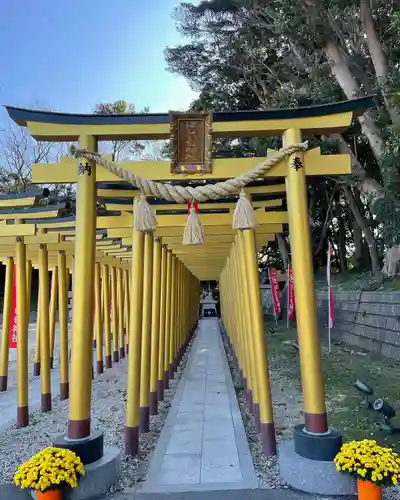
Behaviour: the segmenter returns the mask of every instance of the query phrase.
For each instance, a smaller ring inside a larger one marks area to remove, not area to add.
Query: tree
[[[348,185],[343,185],[343,191],[345,196],[348,204],[354,216],[356,222],[362,231],[367,241],[371,256],[372,274],[377,277],[380,273],[380,261],[377,247],[375,239],[365,217],[361,212],[357,203],[354,193]]]
[[[41,162],[57,162],[62,154],[66,152],[66,145],[62,143],[53,143],[33,140],[26,129],[9,122],[8,127],[0,131],[0,194],[20,193],[34,189],[36,187],[32,183],[32,168],[33,164]],[[56,185],[55,184],[43,186],[49,188],[50,194],[47,202],[56,203],[64,201],[70,202],[75,200],[75,187],[71,184]]]
[[[110,141],[105,144],[104,152],[111,150],[113,161],[119,161],[130,158],[149,159],[157,160],[164,159],[167,150],[165,141],[148,141],[127,140],[123,141]],[[138,113],[136,111],[135,104],[130,104],[123,100],[119,100],[111,103],[101,103],[96,105],[94,113],[100,115],[133,114],[146,114],[150,112],[148,106]]]
[[[398,122],[399,97],[398,72],[400,54],[396,40],[400,21],[394,2],[368,2],[333,0],[300,0],[296,2],[267,0],[213,0],[196,5],[184,3],[174,12],[180,31],[189,39],[189,43],[166,50],[166,56],[170,70],[182,74],[201,94],[195,106],[205,109],[234,109],[308,105],[351,98],[367,93],[377,92],[376,109],[366,111],[344,136],[338,135],[320,138],[324,141],[337,143],[335,148],[352,155],[352,178],[339,181],[356,185],[362,194],[364,203],[370,206],[383,223],[383,234],[389,247],[394,246],[400,241],[400,231],[398,187],[394,173],[398,170],[398,158],[394,153],[400,144],[395,129]]]
[[[18,193],[32,190],[36,187],[32,182],[32,167],[35,163],[58,162],[61,156],[67,154],[68,144],[39,141],[35,141],[29,134],[26,128],[17,126],[10,121],[7,128],[0,130],[0,194]],[[111,151],[116,162],[124,157],[158,160],[165,156],[165,141],[111,141]],[[49,197],[42,202],[52,204],[63,202],[68,202],[69,208],[69,213],[74,213],[75,209],[76,189],[74,184],[51,184],[53,185],[42,185],[50,190]],[[104,103],[96,105],[95,114],[110,114],[135,113],[135,106],[124,101],[117,101],[113,103]],[[142,113],[147,113],[149,109],[145,108]]]

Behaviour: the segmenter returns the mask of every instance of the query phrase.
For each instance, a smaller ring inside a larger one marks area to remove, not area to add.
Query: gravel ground
[[[31,423],[28,427],[21,429],[11,428],[0,435],[0,484],[10,483],[17,466],[26,460],[41,449],[52,444],[54,438],[67,432],[68,402],[56,398],[53,404],[53,409],[51,413],[43,414],[36,412],[31,416]],[[117,446],[124,452],[124,429],[127,373],[128,369],[128,363],[126,358],[101,375],[96,377],[92,386],[93,395],[92,400],[92,427],[105,430],[104,440],[106,446]],[[170,388],[165,392],[165,402],[159,405],[159,415],[151,417],[150,432],[141,436],[139,457],[134,458],[122,456],[122,473],[119,481],[112,489],[111,493],[123,492],[126,487],[130,489],[145,479],[149,458],[163,426],[179,381],[187,360],[188,349],[181,362],[175,377],[170,383]]]
[[[36,324],[29,324],[28,337],[29,344],[28,351],[28,381],[31,382],[35,378],[33,374],[33,366],[35,354],[35,340]],[[8,380],[8,389],[16,388],[17,378],[17,371],[16,350],[10,348],[9,353]],[[57,325],[55,334],[54,357],[54,366],[57,367],[59,360],[59,330]]]

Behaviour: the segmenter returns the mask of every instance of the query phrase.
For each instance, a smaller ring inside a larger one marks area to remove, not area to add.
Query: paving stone
[[[205,421],[211,421],[224,420],[230,422],[232,419],[232,415],[230,407],[228,406],[205,405],[204,410]],[[226,423],[226,425],[234,425],[232,424]]]
[[[203,421],[193,421],[185,424],[180,424],[176,423],[173,427],[174,431],[181,432],[192,431],[200,435],[203,431]]]
[[[205,403],[207,406],[214,405],[220,406],[221,405],[225,406],[229,406],[229,398],[227,393],[218,393],[212,392],[207,394],[205,398]]]
[[[190,427],[184,430],[177,429],[174,427],[167,449],[166,454],[196,454],[200,455],[202,450],[202,441],[203,433],[201,427]]]
[[[238,453],[237,449],[236,442],[228,438],[224,439],[211,439],[203,441],[202,455],[202,459],[208,462],[212,463],[216,466],[239,467],[239,462]],[[220,453],[223,448],[224,452]]]
[[[160,485],[186,485],[195,484],[200,482],[200,471],[201,459],[200,455],[185,455],[181,456],[173,455],[166,455],[162,465],[158,481]]]
[[[205,440],[203,443],[201,473],[201,481],[209,483],[220,481],[221,482],[240,482],[242,477],[237,450],[235,441],[229,439],[217,439]],[[222,454],[217,450],[224,449],[225,453]]]
[[[195,406],[200,405],[204,406],[206,399],[206,398],[205,394],[188,394],[183,396],[182,399],[182,405],[183,411],[185,405],[193,405]],[[191,412],[190,408],[187,412]]]
[[[214,383],[224,383],[224,385],[226,381],[223,373],[219,374],[208,374],[207,377],[207,387],[213,384]]]
[[[172,424],[173,426],[178,425],[192,425],[196,423],[201,423],[199,424],[203,425],[203,412],[195,414],[186,412],[179,412],[175,418]]]
[[[223,420],[218,420],[214,422],[204,422],[203,429],[203,436],[204,440],[217,439],[223,439],[228,438],[235,441],[235,434],[233,426],[227,426]]]
[[[239,466],[216,465],[213,461],[208,462],[203,458],[202,462],[201,471],[201,483],[237,483],[242,481],[242,475]]]
[[[181,402],[180,408],[179,409],[179,413],[203,413],[204,411],[204,404],[199,403],[195,403]]]
[[[212,392],[216,393],[220,393],[226,391],[226,383],[224,382],[211,382],[207,384],[207,393],[212,393]]]

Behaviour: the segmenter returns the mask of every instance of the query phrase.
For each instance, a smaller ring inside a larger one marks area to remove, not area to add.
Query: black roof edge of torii
[[[64,113],[15,107],[5,105],[6,109],[10,118],[16,123],[22,126],[26,126],[28,122],[34,122],[79,125],[100,125],[157,124],[170,123],[170,113],[128,114],[105,115]],[[242,111],[225,111],[213,113],[213,122],[219,122],[250,121],[314,117],[349,112],[353,112],[355,116],[359,116],[374,104],[375,94],[340,102],[296,108],[274,109]]]

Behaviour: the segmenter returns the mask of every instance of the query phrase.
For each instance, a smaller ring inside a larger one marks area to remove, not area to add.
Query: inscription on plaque
[[[172,162],[171,169],[172,173],[200,173],[211,173],[211,117],[209,114],[197,113],[171,113],[171,140]]]

